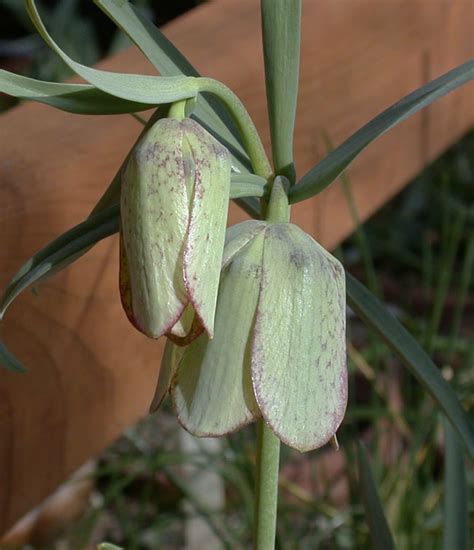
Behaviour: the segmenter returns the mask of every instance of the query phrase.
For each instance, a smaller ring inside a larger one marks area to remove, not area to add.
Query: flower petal
[[[167,341],[164,350],[155,392],[149,411],[151,413],[155,412],[160,406],[168,392],[175,372],[184,352],[184,348],[175,345],[169,341]]]
[[[129,270],[133,313],[136,326],[146,334],[156,338],[167,332],[177,323],[188,301],[182,278],[182,248],[189,222],[188,208],[194,180],[189,147],[183,136],[183,130],[180,122],[172,119],[161,119],[150,128],[133,152],[123,175],[121,198],[121,228],[126,258]]]
[[[174,404],[178,419],[185,429],[197,436],[220,436],[239,429],[260,416],[253,392],[250,371],[251,337],[260,284],[262,254],[263,250],[264,232],[260,232],[241,253],[234,256],[222,273],[216,312],[215,334],[212,340],[204,334],[196,340],[187,348],[177,371],[172,392]]]
[[[168,339],[179,346],[184,346],[188,345],[200,335],[205,330],[199,318],[195,313],[194,309],[191,303],[189,303],[178,321],[166,335]]]
[[[228,209],[231,164],[230,155],[226,148],[197,123],[190,119],[185,119],[182,123],[185,133],[185,138],[192,153],[194,169],[194,185],[191,206],[191,211],[183,258],[183,277],[188,296],[208,335],[212,337],[214,328],[214,320],[225,235],[225,231]]]
[[[236,254],[246,246],[257,234],[265,229],[267,225],[266,222],[254,220],[248,220],[238,224],[228,227],[226,231],[224,252],[222,260],[222,268],[224,268]]]
[[[122,232],[120,230],[119,235],[119,287],[122,306],[130,322],[139,330],[141,329],[137,326],[133,312],[132,299],[129,268],[124,248]]]
[[[329,441],[342,421],[347,403],[347,380],[345,342],[345,280],[343,268],[338,261],[294,224],[275,224],[267,228],[264,249],[261,287],[256,316],[252,355],[252,376],[255,395],[263,416],[271,428],[284,443],[301,451],[317,448]]]
[[[192,325],[195,313],[192,304],[188,303],[181,316],[175,325],[170,329],[169,334],[181,338],[185,337],[190,332]]]

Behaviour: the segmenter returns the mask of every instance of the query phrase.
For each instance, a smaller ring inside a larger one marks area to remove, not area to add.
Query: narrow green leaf
[[[369,461],[365,447],[360,441],[357,441],[357,456],[359,479],[359,484],[370,534],[375,550],[394,550],[395,546],[391,532],[384,514],[383,507],[379,497],[375,481],[373,478]]]
[[[263,178],[254,174],[248,174],[232,173],[231,178],[231,190],[230,194],[231,198],[252,197],[263,197],[266,193],[267,181]]]
[[[91,68],[76,62],[65,53],[56,43],[48,33],[40,17],[34,0],[26,0],[27,10],[37,30],[45,41],[74,72],[101,90],[116,97],[141,103],[157,105],[195,97],[197,93],[197,82],[195,78],[180,76],[170,77],[115,73]]]
[[[386,344],[426,389],[451,422],[463,441],[471,456],[474,457],[474,428],[451,387],[443,378],[437,367],[416,341],[392,315],[388,312],[384,306],[369,290],[346,271],[346,285],[348,303],[360,318],[383,339]]]
[[[294,184],[295,172],[293,161],[293,140],[299,77],[301,9],[301,0],[262,0],[261,5],[264,54],[267,99],[272,143],[272,149],[275,174],[284,175]]]
[[[129,113],[149,109],[155,105],[125,100],[106,93],[91,85],[81,84],[59,83],[45,82],[8,72],[0,69],[0,92],[19,98],[31,100],[47,104],[65,111],[77,114],[88,114],[99,115]]]
[[[2,342],[0,342],[0,365],[4,367],[4,368],[13,372],[19,373],[26,372],[26,370],[12,354],[8,350]]]
[[[0,300],[0,321],[12,302],[24,289],[38,281],[66,267],[85,253],[95,244],[101,240],[118,232],[119,222],[119,193],[107,207],[94,213],[85,221],[75,226],[54,240],[28,260],[19,270],[10,282]],[[247,185],[243,182],[233,184],[235,188],[231,189],[230,198],[241,196],[246,188],[250,193],[250,188],[263,195],[263,179],[256,176],[252,178],[247,176]]]
[[[200,77],[198,72],[172,43],[162,34],[160,30],[135,7],[126,0],[94,0],[95,4],[122,29],[144,54],[162,75],[169,76],[184,75],[194,77]],[[197,120],[229,149],[233,158],[233,168],[239,172],[250,172],[250,161],[241,143],[238,130],[226,109],[214,98],[205,94],[200,94],[197,99],[197,104],[194,110],[193,117]]]
[[[118,231],[119,218],[118,214],[119,210],[118,204],[100,213],[96,214],[80,224],[74,227],[53,241],[27,261],[12,279],[0,301],[0,320],[2,319],[7,309],[14,299],[27,287],[40,280],[65,267],[93,245]]]
[[[98,545],[97,550],[124,550],[124,548],[110,543],[105,542]]]
[[[118,25],[141,50],[160,73],[166,76],[184,75],[198,77],[199,73],[169,40],[145,17],[131,4],[126,0],[94,0],[97,5]],[[242,145],[236,125],[227,111],[220,102],[210,95],[200,93],[197,98],[197,103],[192,116],[199,122],[212,134],[227,147],[231,154],[233,171],[243,173],[249,173],[251,169],[250,160]],[[255,218],[261,219],[260,205],[256,198],[238,198],[235,202],[248,214]]]
[[[453,429],[451,423],[443,418],[445,437],[445,458],[444,515],[443,550],[450,550],[454,549],[467,550],[469,545],[469,516],[468,505],[469,501],[466,466],[463,455],[463,449],[460,443],[458,435]]]
[[[333,182],[337,177],[370,143],[396,125],[423,108],[474,78],[474,60],[470,60],[409,94],[374,118],[345,141],[308,172],[303,177],[289,192],[290,202],[295,203],[309,198],[320,192]]]

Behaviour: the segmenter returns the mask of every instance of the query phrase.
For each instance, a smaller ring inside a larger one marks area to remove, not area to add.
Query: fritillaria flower
[[[233,432],[262,416],[271,429],[284,443],[303,452],[322,446],[333,437],[343,418],[347,402],[347,379],[345,341],[345,276],[340,262],[297,226],[290,223],[270,223],[258,221],[248,221],[230,228],[227,233],[217,305],[214,339],[202,335],[185,348],[179,348],[168,342],[162,364],[159,382],[151,409],[156,409],[169,389],[179,422],[191,433],[197,436],[219,436]]]
[[[123,175],[121,195],[120,264],[120,289],[123,306],[131,322],[146,335],[155,338],[165,335],[182,344],[189,342],[204,330],[211,338],[214,331],[214,319],[225,235],[230,181],[230,158],[227,149],[196,122],[188,118],[181,120],[168,118],[159,120],[148,130],[132,152]]]

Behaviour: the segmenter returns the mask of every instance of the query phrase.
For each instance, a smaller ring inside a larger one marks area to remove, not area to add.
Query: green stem
[[[181,100],[171,104],[168,114],[169,117],[180,121],[187,117],[186,116],[186,100]]]
[[[272,184],[270,197],[266,211],[265,220],[271,223],[288,223],[290,219],[290,207],[288,201],[288,191],[290,184],[288,179],[284,176],[277,176]]]
[[[255,491],[255,515],[254,536],[255,550],[273,550],[275,545],[277,514],[280,441],[267,425],[264,420],[260,420],[258,424],[256,484]],[[290,209],[288,201],[289,180],[283,176],[278,176],[273,180],[271,193],[267,208],[265,219],[270,223],[287,223],[290,218]]]
[[[254,535],[255,550],[273,550],[275,545],[277,514],[279,458],[280,450],[280,441],[270,429],[263,420],[259,420],[258,425],[257,454],[257,468],[255,498],[256,498]]]
[[[208,78],[198,78],[199,84],[199,91],[211,93],[219,98],[227,108],[236,124],[242,137],[244,146],[249,155],[253,170],[258,175],[263,177],[267,180],[272,176],[272,170],[259,135],[251,118],[241,101],[229,88],[222,83],[216,80]]]

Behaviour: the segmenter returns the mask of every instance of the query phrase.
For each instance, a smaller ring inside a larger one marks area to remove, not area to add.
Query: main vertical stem
[[[255,517],[254,540],[256,550],[273,550],[275,543],[277,515],[278,491],[278,482],[280,447],[280,441],[267,426],[263,419],[258,422],[257,455],[257,465],[255,495],[256,496]]]
[[[263,420],[258,423],[256,483],[255,492],[255,516],[254,541],[256,550],[273,550],[275,545],[278,495],[278,482],[280,447],[280,441]],[[289,187],[289,182],[285,176],[277,176],[273,182],[265,218],[270,223],[287,223],[290,218],[290,208],[288,204],[287,191]]]

